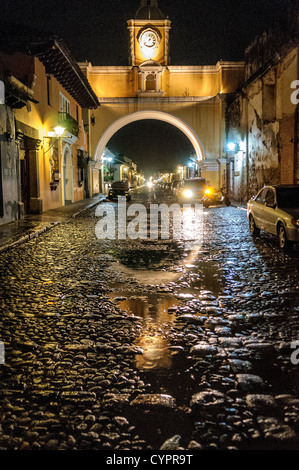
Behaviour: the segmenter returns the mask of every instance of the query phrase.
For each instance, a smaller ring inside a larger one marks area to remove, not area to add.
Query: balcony
[[[58,115],[58,121],[59,125],[65,128],[67,132],[68,132],[76,137],[78,137],[79,133],[79,127],[78,123],[72,116],[65,112],[59,112]]]

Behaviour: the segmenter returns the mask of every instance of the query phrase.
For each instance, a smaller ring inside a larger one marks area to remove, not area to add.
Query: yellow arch
[[[161,111],[149,110],[139,111],[127,115],[118,119],[106,129],[98,143],[95,153],[94,158],[98,163],[102,163],[102,158],[104,150],[108,143],[115,133],[123,127],[133,122],[146,119],[155,120],[159,120],[170,124],[176,127],[184,133],[190,141],[194,148],[198,161],[204,160],[204,151],[200,139],[193,129],[183,120],[173,115]]]

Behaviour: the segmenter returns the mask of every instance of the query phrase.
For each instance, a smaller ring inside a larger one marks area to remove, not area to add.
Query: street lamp
[[[236,144],[233,142],[228,142],[227,147],[228,150],[230,151],[234,151],[236,148]]]
[[[49,161],[50,161],[51,175],[50,185],[51,191],[56,190],[59,182],[60,176],[58,166],[58,156],[54,157],[55,156],[50,154]],[[50,150],[63,135],[65,131],[65,128],[61,126],[56,126],[53,133],[53,131],[49,131],[47,136],[46,136],[42,139],[53,139],[53,141],[50,140],[47,150],[43,149],[43,154],[45,155]]]
[[[57,137],[58,138],[62,137],[64,133],[65,129],[64,127],[60,126],[56,126],[54,129],[55,133]]]
[[[46,154],[55,144],[58,140],[58,139],[62,137],[65,131],[65,128],[60,126],[56,126],[54,129],[54,133],[53,131],[49,131],[47,136],[44,136],[43,139],[49,138],[50,139],[55,139],[51,144],[46,151],[44,149],[44,154]]]

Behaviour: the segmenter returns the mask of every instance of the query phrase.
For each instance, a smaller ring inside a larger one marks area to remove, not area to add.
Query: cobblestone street
[[[280,251],[276,240],[264,234],[254,240],[250,235],[245,208],[230,206],[204,209],[204,237],[201,249],[188,252],[181,241],[98,240],[95,235],[95,208],[90,208],[69,222],[54,227],[40,236],[1,254],[0,264],[1,294],[0,337],[5,347],[5,363],[0,366],[0,450],[58,450],[68,449],[126,450],[274,449],[299,449],[299,355],[291,344],[299,339],[298,247],[287,253]],[[148,201],[143,193],[134,193],[131,203]]]

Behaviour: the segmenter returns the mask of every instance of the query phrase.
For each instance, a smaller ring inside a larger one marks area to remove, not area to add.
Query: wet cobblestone
[[[299,448],[299,365],[291,363],[292,342],[299,340],[298,248],[290,253],[280,253],[276,241],[265,235],[254,241],[247,230],[246,211],[232,207],[205,209],[204,244],[192,258],[181,243],[158,243],[163,258],[155,257],[153,244],[139,241],[118,242],[97,240],[94,231],[97,220],[92,209],[66,224],[58,226],[41,236],[2,254],[0,261],[1,293],[0,338],[5,344],[5,364],[0,366],[0,449],[48,450],[65,449],[127,449],[212,449]]]

